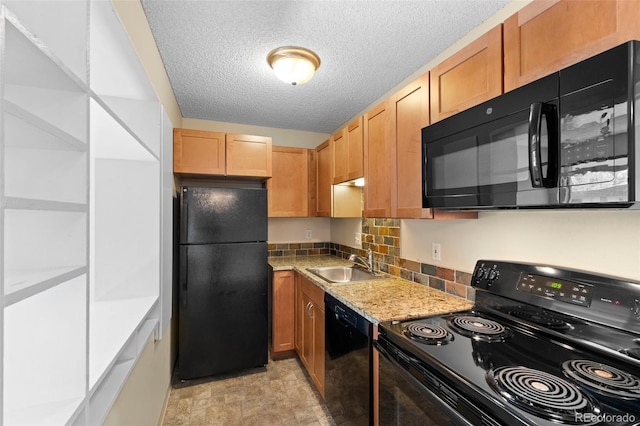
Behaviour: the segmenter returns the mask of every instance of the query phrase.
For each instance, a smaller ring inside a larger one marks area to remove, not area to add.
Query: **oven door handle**
[[[556,186],[557,154],[557,142],[556,109],[555,105],[547,103],[536,102],[530,105],[528,136],[529,166],[529,170],[532,187],[537,188],[552,188]],[[547,175],[545,178],[542,169],[541,141],[542,133],[542,118],[546,116],[548,144]]]

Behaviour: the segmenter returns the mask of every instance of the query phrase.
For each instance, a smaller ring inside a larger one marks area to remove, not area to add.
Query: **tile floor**
[[[270,360],[266,368],[258,369],[239,375],[183,387],[175,387],[171,389],[168,405],[164,417],[163,426],[191,425],[223,426],[242,425],[270,425],[313,426],[335,425],[320,396],[312,385],[297,357],[276,361]]]

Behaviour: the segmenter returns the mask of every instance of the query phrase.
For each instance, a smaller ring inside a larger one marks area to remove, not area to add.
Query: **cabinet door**
[[[309,159],[307,150],[302,148],[293,148],[273,146],[272,161],[272,177],[267,181],[268,197],[268,217],[307,217],[309,205]]]
[[[301,294],[301,302],[303,309],[301,321],[301,338],[300,351],[299,355],[302,362],[310,373],[313,371],[314,352],[313,319],[313,302],[306,292],[302,291]]]
[[[349,124],[346,129],[346,134],[348,150],[347,180],[351,180],[359,178],[364,175],[363,164],[363,118],[360,117]]]
[[[422,209],[422,156],[421,129],[429,124],[429,75],[428,73],[401,90],[394,96],[395,112],[396,172],[397,176],[396,191],[396,209],[393,217],[404,218],[432,218],[432,209]]]
[[[226,170],[228,176],[272,177],[272,140],[268,137],[255,136],[249,135],[227,134],[227,155]]]
[[[220,175],[225,175],[225,134],[221,133],[205,131],[182,129],[174,129],[174,173],[181,173],[207,174]]]
[[[333,151],[333,176],[332,183],[335,184],[341,183],[349,180],[348,175],[348,166],[349,158],[348,160],[349,151],[348,142],[346,136],[346,129],[343,129],[333,135],[332,139]]]
[[[431,123],[435,122],[497,96],[502,93],[502,24],[490,31],[474,41],[430,71],[431,91],[430,97],[431,115]]]
[[[314,304],[312,312],[313,344],[313,366],[311,374],[319,392],[324,399],[325,395],[325,317],[324,304]]]
[[[316,211],[317,216],[321,216],[330,217],[332,212],[331,203],[332,167],[332,160],[333,156],[330,141],[328,140],[316,148],[317,158],[317,213]]]
[[[295,299],[294,304],[294,345],[296,352],[301,359],[302,357],[302,323],[305,305],[303,305],[302,294],[302,286],[301,282],[302,278],[297,272],[294,277],[294,295]]]
[[[629,40],[640,38],[640,27],[638,23],[638,11],[640,6],[637,1],[617,0],[577,1],[560,0],[540,2],[534,1],[506,20],[504,24],[504,83],[506,92],[580,61]]]
[[[364,195],[364,217],[392,217],[391,193],[395,186],[395,152],[393,140],[391,106],[389,102],[385,102],[366,114],[364,120],[364,174],[365,178]]]
[[[294,349],[294,313],[295,309],[294,305],[295,301],[294,286],[294,271],[274,271],[273,288],[272,311],[272,352],[275,354],[286,351],[290,351]]]

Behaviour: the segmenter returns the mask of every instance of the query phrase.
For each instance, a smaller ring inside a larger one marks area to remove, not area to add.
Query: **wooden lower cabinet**
[[[271,347],[271,356],[276,359],[285,356],[294,354],[295,320],[294,314],[295,310],[295,284],[294,280],[295,274],[293,271],[275,271],[273,278],[272,301],[272,324]]]
[[[319,392],[324,398],[325,392],[325,380],[324,376],[325,370],[325,328],[324,291],[319,287],[299,274],[296,274],[295,283],[295,349]]]

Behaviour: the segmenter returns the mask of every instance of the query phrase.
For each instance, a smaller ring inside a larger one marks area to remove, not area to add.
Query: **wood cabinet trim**
[[[330,217],[332,213],[332,193],[331,189],[332,181],[332,169],[333,155],[331,139],[320,144],[316,149],[316,216],[326,217]]]

